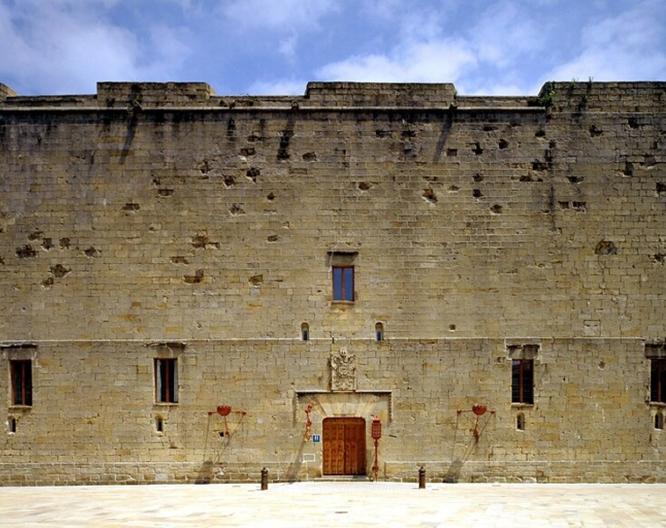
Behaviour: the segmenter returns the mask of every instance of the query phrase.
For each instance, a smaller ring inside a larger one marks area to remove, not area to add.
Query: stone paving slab
[[[100,527],[236,526],[307,528],[332,526],[467,527],[543,526],[556,527],[666,527],[666,484],[608,485],[579,484],[563,485],[541,484],[430,484],[424,491],[409,483],[302,482],[291,484],[271,484],[266,492],[254,484],[50,487],[0,487],[0,526],[23,527],[37,526]]]

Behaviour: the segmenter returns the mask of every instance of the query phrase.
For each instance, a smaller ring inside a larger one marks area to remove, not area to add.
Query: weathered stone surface
[[[33,359],[33,407],[0,406],[0,423],[16,418],[17,432],[0,434],[0,484],[245,480],[267,465],[280,480],[321,474],[321,444],[303,443],[304,406],[313,402],[313,433],[321,432],[323,418],[336,415],[363,416],[368,424],[368,470],[371,465],[370,417],[382,418],[381,477],[391,479],[412,478],[416,465],[427,462],[429,473],[445,480],[570,481],[664,481],[665,438],[653,425],[658,406],[649,403],[650,362],[645,347],[660,347],[666,332],[666,197],[666,83],[549,83],[537,97],[458,97],[452,85],[311,83],[303,97],[216,97],[205,83],[99,83],[97,95],[20,97],[0,85],[0,343],[0,394],[9,394],[9,359]],[[511,405],[511,358],[528,356],[535,361],[534,406]],[[330,254],[354,254],[355,302],[333,303]],[[153,361],[158,357],[178,358],[178,404],[155,404]],[[354,383],[331,393],[331,356],[344,348],[355,357]],[[473,441],[471,406],[477,402],[496,412],[480,417],[480,442]],[[210,413],[222,404],[233,408],[226,421]],[[383,323],[385,341],[375,342],[375,323]],[[525,431],[516,430],[517,413],[524,413]],[[310,341],[300,341],[303,322],[308,323]]]

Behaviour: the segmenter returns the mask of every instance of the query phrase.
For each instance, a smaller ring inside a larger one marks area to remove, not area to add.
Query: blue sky
[[[546,80],[666,80],[666,0],[0,0],[0,80],[22,94],[94,93],[96,81],[133,80],[156,81],[206,81],[220,94],[302,94],[308,80],[396,81],[401,82],[453,82],[462,94],[535,94]]]

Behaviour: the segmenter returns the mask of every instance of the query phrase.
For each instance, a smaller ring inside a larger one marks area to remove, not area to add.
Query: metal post
[[[423,465],[419,468],[418,475],[419,485],[419,489],[425,489],[426,487],[426,471]]]
[[[373,476],[375,483],[378,479],[378,473],[379,469],[378,462],[378,439],[374,439],[374,463],[372,468]]]
[[[268,470],[265,466],[261,471],[261,490],[267,490],[268,488]]]

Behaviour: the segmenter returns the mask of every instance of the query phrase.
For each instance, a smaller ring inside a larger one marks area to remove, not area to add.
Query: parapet
[[[152,82],[98,82],[97,87],[97,100],[99,106],[108,107],[126,107],[130,105],[135,105],[153,107],[176,106],[202,106],[210,105],[210,98],[216,94],[210,85],[200,82],[168,82],[164,83]]]
[[[447,108],[454,103],[456,95],[455,86],[451,83],[432,84],[418,83],[370,83],[348,82],[309,82],[307,86],[305,96],[308,105],[338,107],[400,107]]]
[[[537,99],[540,105],[549,107],[555,112],[573,112],[571,113],[612,111],[619,112],[650,112],[666,110],[666,82],[590,82],[547,82],[541,89]]]
[[[0,100],[10,97],[16,96],[16,92],[8,86],[2,83],[0,83]]]
[[[453,83],[373,83],[351,82],[309,82],[303,96],[235,96],[231,95],[217,96],[211,86],[202,82],[98,82],[95,95],[18,96],[10,87],[0,83],[0,109],[39,110],[94,110],[105,109],[126,110],[130,108],[149,110],[157,109],[284,110],[306,110],[405,109],[417,110],[423,109],[484,111],[488,110],[511,111],[548,111],[552,113],[613,112],[660,112],[666,110],[666,82],[547,82],[536,96],[490,96],[480,95],[470,96],[458,95]]]

